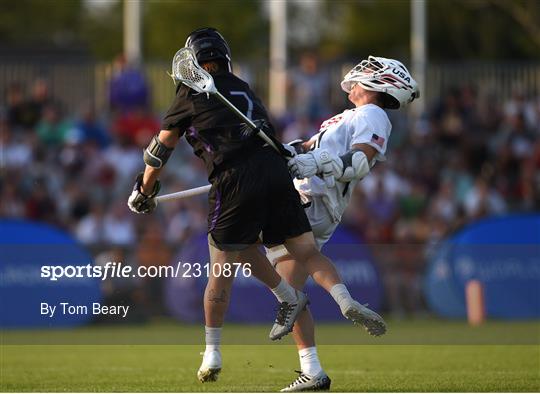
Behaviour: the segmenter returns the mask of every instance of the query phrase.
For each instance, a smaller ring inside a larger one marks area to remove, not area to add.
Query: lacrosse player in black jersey
[[[231,110],[213,96],[199,93],[180,83],[176,90],[176,96],[162,123],[162,130],[152,140],[144,152],[145,172],[138,175],[133,191],[128,200],[130,209],[138,213],[149,213],[157,206],[155,200],[160,188],[158,177],[180,137],[184,136],[195,152],[205,163],[211,188],[209,194],[208,241],[212,266],[241,261],[251,263],[253,274],[269,287],[281,304],[270,334],[272,340],[278,339],[292,331],[294,322],[307,303],[306,295],[292,287],[278,275],[256,245],[261,234],[263,243],[267,246],[283,244],[294,258],[302,263],[309,274],[332,295],[341,308],[350,312],[347,317],[353,320],[361,306],[352,299],[333,265],[318,249],[309,223],[283,157],[257,137],[256,132],[240,121]],[[265,108],[246,83],[232,73],[230,48],[222,35],[216,29],[204,28],[195,31],[188,36],[185,46],[192,49],[198,62],[212,77],[219,92],[239,109],[270,137],[274,134]],[[220,348],[221,330],[228,305],[233,278],[213,273],[224,271],[211,269],[204,297],[206,336],[206,350],[197,377],[203,382],[216,380],[222,366]]]

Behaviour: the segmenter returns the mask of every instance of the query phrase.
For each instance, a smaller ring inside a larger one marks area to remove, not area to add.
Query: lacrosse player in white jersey
[[[357,183],[367,175],[376,162],[385,160],[386,149],[392,126],[384,109],[401,109],[420,95],[415,81],[402,63],[391,59],[370,56],[353,68],[343,79],[341,86],[355,106],[323,122],[318,133],[306,142],[296,141],[291,144],[297,148],[298,154],[289,161],[289,169],[296,178],[295,185],[307,207],[306,212],[319,248],[328,241],[339,223]],[[326,390],[330,388],[330,380],[322,368],[317,355],[314,338],[314,321],[307,308],[300,315],[294,326],[293,334],[299,353],[301,368],[299,377],[281,391],[286,392]],[[294,260],[282,245],[268,250],[267,256],[281,276],[297,289],[302,289],[309,274]],[[356,322],[362,325],[361,315]],[[373,335],[382,334],[369,332]]]

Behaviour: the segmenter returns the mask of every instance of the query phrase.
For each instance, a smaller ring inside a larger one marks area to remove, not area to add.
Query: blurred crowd
[[[531,98],[530,92],[517,88],[512,96],[497,100],[472,85],[451,89],[437,102],[429,103],[428,112],[415,121],[404,111],[389,111],[394,126],[387,153],[388,161],[378,164],[357,188],[342,223],[369,244],[383,276],[386,292],[386,309],[398,316],[422,312],[421,281],[426,259],[426,248],[466,224],[485,216],[511,212],[539,210],[540,203],[540,97]],[[160,127],[160,114],[151,109],[150,89],[141,73],[119,62],[109,85],[109,110],[99,112],[91,102],[81,103],[78,112],[66,112],[62,97],[53,97],[46,79],[13,83],[5,89],[0,111],[1,146],[0,213],[1,218],[24,218],[51,223],[71,233],[95,252],[97,262],[120,261],[135,265],[167,265],[185,240],[206,230],[206,198],[198,197],[162,204],[152,216],[133,215],[125,205],[136,174],[143,169],[142,150]],[[319,70],[315,59],[308,57],[290,72],[288,113],[275,121],[283,141],[312,136],[322,121],[345,108],[332,108],[326,97],[331,78]],[[186,143],[180,143],[162,176],[163,194],[206,184],[205,169]],[[106,284],[104,290],[109,297],[128,297],[141,306],[141,316],[164,313],[160,280],[147,279],[142,292],[140,283]]]

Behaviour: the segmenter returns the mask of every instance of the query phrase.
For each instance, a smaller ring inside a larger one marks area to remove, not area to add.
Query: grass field
[[[251,343],[247,345],[232,344],[223,346],[224,368],[218,382],[202,384],[196,380],[195,373],[200,363],[203,345],[187,344],[192,334],[202,340],[200,327],[161,323],[134,327],[91,327],[78,330],[37,332],[27,331],[3,331],[0,355],[0,391],[159,391],[163,392],[178,391],[277,391],[295,378],[293,370],[298,368],[296,351],[289,340],[277,345],[269,344],[264,338],[268,327],[228,325],[228,343]],[[391,331],[384,341],[375,340],[353,327],[341,325],[321,325],[317,330],[322,343],[335,343],[318,346],[323,366],[333,381],[331,391],[540,391],[540,333],[538,322],[516,323],[489,323],[479,328],[470,328],[462,323],[427,320],[418,322],[390,322]],[[172,340],[183,337],[182,345],[151,344],[157,338]],[[105,344],[108,337],[124,345]],[[421,344],[422,334],[428,344]],[[462,344],[465,337],[471,344]],[[60,344],[62,340],[71,344]],[[501,334],[498,339],[493,333]],[[22,343],[42,343],[30,345]]]

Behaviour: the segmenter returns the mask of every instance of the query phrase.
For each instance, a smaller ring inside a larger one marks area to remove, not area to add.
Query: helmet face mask
[[[186,41],[185,46],[193,49],[199,64],[213,60],[221,61],[225,63],[229,71],[232,71],[232,64],[230,47],[222,35],[215,28],[201,28],[189,34]]]
[[[416,82],[412,77],[406,67],[400,62],[396,60],[379,57],[369,56],[368,59],[364,60],[350,70],[346,75],[341,83],[341,87],[345,92],[349,93],[355,84],[359,84],[363,89],[384,93],[385,98],[384,103],[384,107],[390,109],[400,109],[420,96]]]

